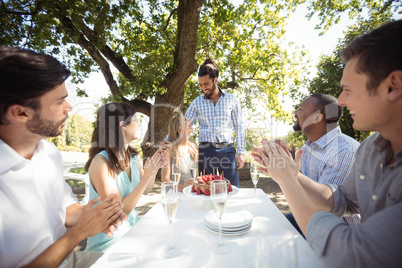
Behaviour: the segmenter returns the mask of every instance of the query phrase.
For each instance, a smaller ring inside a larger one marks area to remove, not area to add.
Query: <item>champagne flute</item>
[[[195,168],[190,168],[191,179],[192,178],[195,180],[197,176],[197,169]]]
[[[212,244],[212,252],[219,254],[227,254],[230,250],[229,246],[223,243],[222,237],[222,233],[221,220],[225,210],[227,199],[227,184],[225,180],[213,180],[211,183],[211,198],[214,206],[214,210],[219,219],[219,241]]]
[[[197,168],[193,166],[190,168],[191,179],[192,178],[194,182],[193,183],[196,181],[197,175]]]
[[[252,181],[254,185],[254,198],[256,198],[256,187],[259,180],[259,173],[257,167],[258,166],[257,163],[250,163],[250,173]]]
[[[173,181],[177,184],[179,184],[181,176],[181,173],[179,168],[176,164],[172,164],[172,181]]]
[[[162,249],[162,255],[166,258],[172,258],[180,255],[180,249],[174,245],[173,240],[173,229],[172,222],[175,217],[177,209],[178,201],[178,184],[174,182],[163,182],[161,186],[162,204],[165,214],[169,222],[170,240],[170,245],[165,245]]]

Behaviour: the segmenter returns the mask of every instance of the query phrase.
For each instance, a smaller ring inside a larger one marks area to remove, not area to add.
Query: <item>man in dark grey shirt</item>
[[[298,151],[294,160],[286,148],[286,144],[282,140],[280,145],[266,141],[262,141],[263,149],[254,149],[253,157],[265,167],[260,170],[269,173],[280,186],[301,229],[306,235],[307,241],[329,267],[401,267],[402,261],[402,127],[402,20],[387,23],[375,30],[352,41],[342,52],[343,60],[346,64],[341,83],[343,90],[338,99],[339,105],[346,106],[354,120],[353,127],[358,130],[377,131],[362,143],[355,154],[355,162],[351,172],[340,186],[320,184],[309,179],[298,172],[303,151]],[[337,217],[353,215],[359,213],[362,221],[354,229]]]

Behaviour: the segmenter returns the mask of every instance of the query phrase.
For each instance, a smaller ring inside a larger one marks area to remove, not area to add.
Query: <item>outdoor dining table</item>
[[[226,211],[246,210],[252,214],[253,218],[251,230],[243,234],[234,236],[223,236],[223,241],[232,249],[228,254],[220,255],[213,253],[210,245],[218,239],[218,234],[208,230],[203,222],[207,212],[214,208],[210,197],[192,195],[180,193],[176,217],[173,223],[173,243],[181,249],[181,254],[173,258],[164,258],[159,250],[170,241],[169,225],[160,202],[155,205],[141,220],[122,237],[114,243],[92,267],[217,267],[255,267],[256,260],[257,242],[261,234],[261,230],[269,226],[280,226],[295,234],[296,260],[298,268],[304,268],[325,267],[322,262],[315,254],[307,243],[297,232],[271,200],[261,189],[257,189],[257,195],[254,199],[254,189],[240,188],[237,193],[228,197]]]

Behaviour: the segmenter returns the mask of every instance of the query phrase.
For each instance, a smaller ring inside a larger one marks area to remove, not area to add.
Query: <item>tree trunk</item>
[[[158,148],[159,143],[166,138],[168,131],[168,125],[175,110],[178,111],[183,104],[184,94],[184,88],[187,82],[193,73],[197,71],[198,65],[195,58],[197,42],[197,33],[200,13],[204,0],[181,0],[177,9],[178,15],[178,30],[174,61],[175,70],[165,78],[167,79],[162,83],[167,90],[165,94],[156,96],[155,103],[151,109],[149,117],[150,119],[147,132],[143,142],[142,147],[144,158],[151,156]]]

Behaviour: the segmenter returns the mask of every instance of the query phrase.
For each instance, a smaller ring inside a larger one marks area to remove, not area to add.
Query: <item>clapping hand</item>
[[[76,225],[72,227],[78,229],[79,233],[83,234],[84,238],[95,235],[100,232],[104,232],[109,237],[113,237],[112,231],[116,230],[116,226],[121,225],[122,221],[127,219],[127,215],[122,211],[123,205],[119,200],[118,202],[117,194],[112,194],[100,203],[98,205],[94,206],[100,200],[100,196],[96,199],[91,200],[88,204],[84,206],[80,216]]]
[[[295,159],[293,159],[292,150],[294,151],[294,145],[291,151],[288,149],[285,142],[281,141],[271,142],[265,139],[261,141],[262,148],[253,148],[253,153],[251,154],[256,162],[257,162],[263,167],[259,167],[258,170],[267,174],[271,176],[275,181],[279,183],[281,181],[291,177],[297,177],[300,167],[303,150],[299,150],[295,155]]]
[[[169,150],[170,149],[172,145],[171,144],[168,140],[163,140],[159,145],[159,149],[165,150]]]
[[[144,165],[144,174],[146,177],[151,176],[155,176],[158,170],[162,167],[167,166],[169,162],[168,159],[168,151],[161,148],[159,148],[152,157],[147,159]]]

